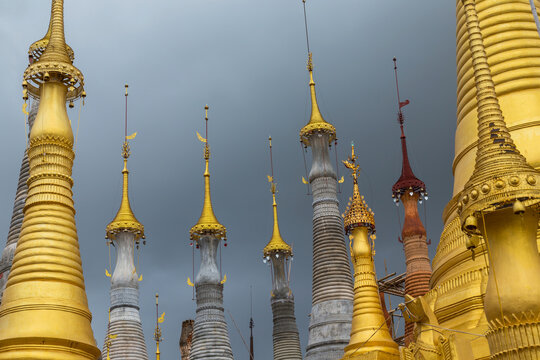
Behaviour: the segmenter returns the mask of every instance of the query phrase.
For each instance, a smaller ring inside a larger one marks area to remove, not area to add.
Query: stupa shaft
[[[190,355],[190,360],[206,359],[225,360],[232,360],[233,358],[224,312],[223,301],[223,286],[221,283],[220,273],[217,264],[217,253],[220,240],[212,235],[204,235],[198,241],[201,253],[201,266],[195,282],[197,310],[193,330],[193,337]]]
[[[298,330],[296,322],[294,307],[295,307],[294,300],[290,299],[272,299],[271,304],[273,316],[273,360],[284,360],[291,359],[300,360],[302,359],[302,355]]]
[[[278,248],[279,244],[274,240],[273,250],[269,251],[267,249],[272,245],[272,241],[265,249],[265,255],[269,257],[273,273],[273,283],[271,301],[271,305],[273,317],[273,350],[274,360],[289,360],[287,359],[302,360],[299,335],[295,315],[295,306],[294,297],[289,285],[288,270],[291,265],[290,261],[291,251],[289,246],[281,239],[277,225],[277,214],[275,198],[274,196],[274,239],[277,231],[277,235],[282,242],[280,248]]]
[[[306,356],[307,360],[340,359],[343,354],[343,350],[349,341],[352,312],[353,287],[350,266],[344,240],[343,223],[339,212],[337,194],[337,176],[330,160],[329,145],[336,137],[335,127],[324,120],[318,106],[313,77],[313,67],[310,53],[308,64],[310,79],[309,83],[312,103],[312,110],[310,120],[300,133],[300,139],[305,146],[312,147],[312,162],[309,178],[313,199],[313,269],[312,292],[312,308],[310,316],[309,336]]]
[[[428,250],[426,232],[419,216],[418,209],[418,204],[419,194],[415,193],[411,196],[406,189],[401,198],[404,208],[405,217],[402,232],[402,239],[406,262],[405,293],[415,298],[426,294],[430,289],[430,281],[432,270]],[[405,344],[407,345],[412,341],[414,325],[411,321],[405,324]]]
[[[347,253],[344,241],[343,226],[338,207],[336,175],[331,164],[328,148],[328,134],[318,134],[311,137],[311,144],[313,156],[312,168],[309,176],[313,197],[313,269],[312,292],[312,308],[310,322],[310,327],[306,358],[310,360],[327,359],[337,359],[341,358],[344,346],[348,343],[352,313],[353,287]]]
[[[121,232],[116,237],[114,241],[117,254],[116,261],[116,266],[111,278],[110,303],[110,319],[105,340],[105,345],[102,352],[103,359],[106,359],[107,341],[110,341],[110,356],[111,360],[148,360],[148,355],[139,312],[139,291],[138,276],[134,263],[134,254],[135,238],[134,234],[127,232]]]
[[[40,84],[40,103],[34,126],[31,131],[28,152],[30,171],[28,182],[28,195],[24,211],[24,219],[9,278],[0,308],[0,359],[95,359],[100,355],[90,326],[91,318],[86,296],[74,216],[75,212],[71,187],[73,183],[71,174],[74,156],[73,147],[73,134],[66,110],[66,97],[68,90],[63,71],[70,72],[75,69],[69,62],[64,69],[45,73]],[[53,0],[51,43],[58,43],[57,39],[63,39],[63,0]],[[41,71],[35,63],[26,70],[25,75]],[[49,58],[62,63],[63,57],[55,57],[53,53]],[[43,57],[48,54],[49,44]],[[65,44],[59,50],[66,49]]]
[[[352,171],[353,185],[353,193],[346,211],[343,215],[345,232],[349,235],[351,255],[352,262],[354,267],[354,303],[350,342],[345,348],[345,353],[342,360],[354,359],[359,360],[364,359],[399,360],[398,344],[393,341],[387,323],[389,319],[385,317],[378,288],[373,258],[374,254],[372,243],[375,239],[375,227],[374,214],[360,193],[358,183],[358,175],[360,167],[356,162],[357,158],[352,144],[351,149],[351,156],[343,164]]]
[[[23,156],[15,198],[12,216],[8,233],[7,241],[0,260],[0,302],[6,285],[11,268],[14,254],[19,238],[24,216],[24,207],[28,191],[27,181],[29,177],[29,164],[27,151],[25,150]],[[39,105],[39,101],[37,99],[32,102],[31,109],[28,116],[28,121],[29,131],[30,131],[36,117]]]
[[[351,231],[352,251],[352,260],[354,265],[355,281],[355,290],[353,316],[350,343],[345,349],[343,360],[354,359],[399,359],[398,345],[393,340],[387,325],[387,321],[384,315],[379,294],[372,255],[372,250],[368,235],[368,227],[357,227]]]

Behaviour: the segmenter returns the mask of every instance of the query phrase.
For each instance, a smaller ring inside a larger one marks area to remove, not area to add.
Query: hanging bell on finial
[[[513,210],[514,214],[519,215],[523,215],[521,214],[525,213],[526,209],[524,205],[520,200],[516,200],[513,205]]]
[[[479,245],[480,241],[480,236],[476,235],[472,235],[474,236],[467,237],[466,244],[466,248],[469,250],[471,250],[475,248]]]
[[[478,222],[476,217],[472,215],[469,215],[466,219],[465,221],[464,228],[469,231],[476,231],[478,227]]]
[[[74,108],[74,104],[73,100],[70,100],[69,103],[69,108]]]

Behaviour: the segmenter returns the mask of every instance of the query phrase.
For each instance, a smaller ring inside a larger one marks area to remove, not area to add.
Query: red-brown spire
[[[404,131],[404,117],[402,111],[403,107],[409,104],[409,99],[401,102],[399,92],[397,73],[397,61],[394,57],[394,65],[398,102],[399,107],[398,112],[398,123],[400,124],[401,134],[402,156],[403,154],[402,169],[401,176],[393,186],[392,188],[393,196],[397,199],[406,191],[423,194],[425,193],[425,184],[415,176],[410,165]]]
[[[394,67],[399,107],[398,116],[401,132],[401,140],[403,159],[401,176],[392,188],[394,200],[397,206],[402,201],[404,208],[404,221],[400,240],[403,244],[407,266],[405,282],[405,293],[415,298],[424,295],[430,288],[431,267],[426,239],[426,231],[420,219],[418,211],[418,203],[427,198],[425,190],[425,184],[414,175],[409,162],[405,136],[404,131],[404,118],[401,109],[409,103],[408,100],[401,102],[399,96],[396,59],[394,57]],[[407,323],[405,326],[405,345],[407,346],[413,339],[413,323]]]

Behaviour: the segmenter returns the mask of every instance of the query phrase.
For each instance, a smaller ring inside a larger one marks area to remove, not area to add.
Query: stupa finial
[[[406,192],[419,193],[423,196],[426,194],[425,187],[426,189],[425,183],[417,178],[413,172],[409,160],[405,134],[404,133],[404,116],[402,112],[402,108],[409,104],[410,100],[401,101],[400,96],[397,69],[397,59],[393,57],[398,106],[398,123],[400,124],[401,134],[402,158],[402,172],[400,177],[393,186],[392,189],[394,199],[398,201],[402,193]]]
[[[346,233],[351,233],[354,228],[359,227],[367,227],[370,234],[375,234],[375,228],[374,213],[368,206],[364,198],[360,193],[358,185],[358,177],[360,168],[356,161],[357,157],[355,153],[354,143],[351,143],[351,154],[347,160],[341,162],[351,171],[351,176],[353,179],[353,195],[350,199],[345,213],[343,214]]]
[[[325,121],[321,113],[318,105],[313,74],[313,61],[312,52],[310,51],[308,30],[305,0],[303,0],[303,6],[304,14],[306,37],[308,57],[307,68],[310,79],[309,83],[312,107],[310,119],[307,125],[302,128],[300,132],[300,140],[305,146],[309,146],[309,137],[314,133],[326,133],[330,134],[329,138],[329,142],[335,141],[336,135],[336,130],[333,125]]]
[[[73,51],[67,45],[65,41],[64,29],[63,0],[52,0],[51,15],[49,30],[44,38],[31,45],[29,52],[32,57],[31,63],[24,72],[23,79],[23,99],[27,99],[29,95],[35,98],[40,96],[39,92],[41,84],[50,81],[60,82],[67,86],[68,90],[66,100],[71,102],[80,97],[85,97],[84,87],[84,77],[80,70],[75,67],[72,62],[74,57]]]
[[[204,138],[197,132],[198,139],[204,143],[204,148],[205,170],[204,174],[205,186],[204,200],[202,212],[197,224],[192,227],[190,231],[191,239],[196,240],[206,233],[214,234],[213,235],[220,238],[226,238],[226,229],[217,219],[214,212],[211,200],[210,181],[209,165],[210,153],[210,149],[208,139],[208,114],[209,106],[205,105],[205,119],[206,129]]]
[[[276,195],[277,191],[274,176],[273,166],[272,147],[272,138],[269,136],[270,161],[271,167],[271,175],[268,176],[268,181],[270,182],[271,186],[270,185],[273,201],[273,231],[271,239],[265,247],[263,251],[263,257],[266,257],[276,252],[282,252],[288,255],[292,255],[292,250],[290,246],[282,239],[280,232],[278,220],[277,208]]]
[[[129,198],[129,172],[127,168],[127,162],[130,155],[130,148],[128,140],[134,139],[137,134],[136,132],[131,135],[127,136],[127,110],[128,86],[126,83],[125,88],[125,100],[126,104],[125,113],[125,135],[124,142],[122,146],[122,156],[124,160],[124,166],[122,171],[123,177],[123,187],[121,205],[114,219],[106,228],[106,238],[114,239],[117,234],[122,231],[132,232],[138,241],[139,238],[145,238],[144,227],[136,218],[131,208]]]

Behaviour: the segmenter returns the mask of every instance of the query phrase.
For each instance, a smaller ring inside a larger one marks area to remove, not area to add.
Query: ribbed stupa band
[[[274,360],[302,360],[302,355],[300,345],[299,335],[294,310],[294,299],[272,299],[271,303],[273,315],[273,348]]]
[[[200,284],[196,286],[196,296],[197,308],[193,331],[193,341],[190,356],[190,360],[206,359],[221,360],[232,360],[233,357],[224,314],[223,301],[223,284]]]

